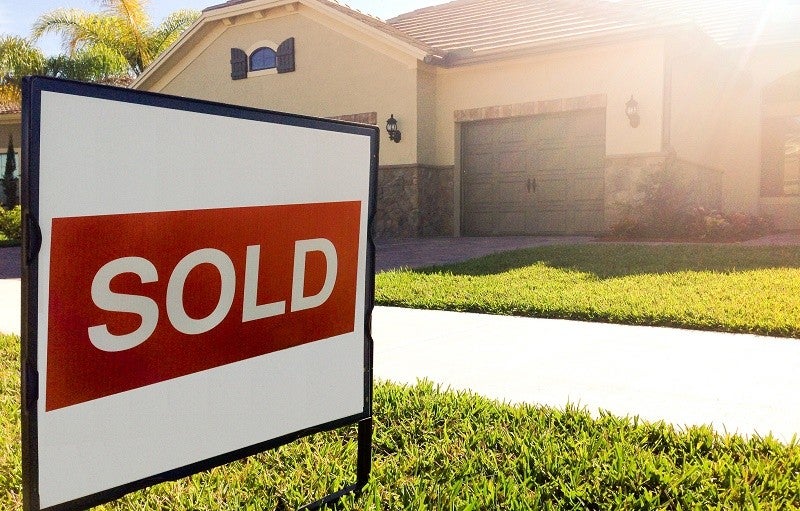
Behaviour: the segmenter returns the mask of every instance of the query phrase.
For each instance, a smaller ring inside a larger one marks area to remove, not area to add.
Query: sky
[[[98,0],[0,0],[0,34],[9,34],[28,36],[34,20],[42,13],[62,7],[78,8],[88,11],[100,11]],[[385,19],[426,6],[442,3],[447,0],[340,0],[340,2],[360,11]],[[206,7],[220,3],[225,0],[149,0],[148,10],[155,24],[159,22],[170,13],[178,9],[187,8],[201,10]],[[53,55],[61,52],[61,41],[59,37],[54,36],[41,39],[37,45],[48,55]]]

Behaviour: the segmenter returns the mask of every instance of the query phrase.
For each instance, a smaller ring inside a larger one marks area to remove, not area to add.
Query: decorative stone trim
[[[454,112],[455,122],[468,122],[515,117],[530,116],[539,114],[569,112],[580,110],[603,108],[607,107],[607,97],[604,93],[577,97],[503,105],[460,110]]]
[[[329,117],[329,119],[333,120],[337,120],[350,122],[354,122],[364,124],[377,125],[377,112],[367,112],[363,113],[349,114],[339,116]]]

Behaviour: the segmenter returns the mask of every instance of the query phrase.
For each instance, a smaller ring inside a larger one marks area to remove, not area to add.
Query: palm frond
[[[5,76],[10,75],[22,77],[27,74],[33,74],[40,73],[43,67],[44,61],[44,56],[40,50],[30,41],[18,36],[5,35],[7,36],[0,36],[0,74]]]
[[[116,49],[99,44],[95,44],[77,52],[71,56],[63,55],[47,58],[47,75],[77,80],[97,82],[113,78],[130,76],[130,69],[127,59]]]
[[[34,46],[31,41],[17,36],[0,36],[0,104],[19,104],[21,97],[21,81],[24,76],[44,73],[44,56],[40,50]]]
[[[146,10],[148,0],[98,0],[106,15],[117,17],[126,21],[131,27],[136,29],[140,32],[147,31],[151,25],[149,16]]]
[[[138,72],[145,67],[152,61],[152,57],[148,43],[146,39],[145,34],[151,30],[150,20],[145,8],[147,0],[98,0],[104,8],[105,13],[110,17],[116,17],[123,21],[129,28],[129,32],[133,37],[133,43],[136,49],[136,67]]]
[[[157,55],[164,51],[177,40],[180,35],[195,22],[200,15],[199,11],[187,9],[182,9],[172,13],[163,20],[148,36],[149,47],[153,55]]]

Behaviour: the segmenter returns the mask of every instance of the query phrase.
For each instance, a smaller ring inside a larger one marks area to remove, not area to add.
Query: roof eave
[[[182,33],[179,37],[168,49],[157,56],[155,60],[140,73],[128,87],[134,89],[139,89],[141,85],[145,83],[156,76],[162,65],[186,45],[189,40],[202,34],[202,30],[205,24],[205,12],[202,12],[200,17],[188,28]]]
[[[448,52],[440,56],[429,56],[425,62],[447,68],[454,68],[527,56],[565,52],[618,43],[632,40],[666,36],[671,35],[687,28],[687,24],[675,24],[660,27],[656,29],[650,28],[639,28],[631,30],[560,39],[550,42],[529,44],[493,50],[473,51],[468,48],[464,48]]]

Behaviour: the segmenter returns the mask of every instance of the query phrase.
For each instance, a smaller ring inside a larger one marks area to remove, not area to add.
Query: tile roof
[[[347,15],[429,55],[425,60],[446,65],[475,58],[522,49],[542,48],[605,37],[652,33],[679,28],[696,27],[724,47],[734,48],[749,45],[800,41],[800,3],[783,0],[457,0],[416,10],[385,21],[351,8],[335,0],[315,0],[321,4]],[[204,12],[257,1],[253,0],[230,0],[224,3],[205,8]]]
[[[733,48],[751,45],[763,45],[776,43],[800,41],[800,2],[784,0],[620,0],[619,4],[635,9],[650,11],[666,19],[694,23],[721,46]]]
[[[413,11],[388,20],[389,24],[445,53],[469,48],[474,53],[495,51],[507,48],[550,44],[580,38],[693,24],[723,47],[737,47],[752,44],[767,44],[779,42],[800,42],[800,4],[775,0],[485,0],[457,0]]]
[[[517,47],[552,44],[569,39],[590,38],[600,35],[649,29],[662,23],[651,13],[644,13],[616,4],[590,0],[457,0],[444,4],[421,9],[390,19],[387,23],[443,52],[451,52],[467,48],[476,53],[502,50]]]
[[[14,102],[7,103],[0,103],[0,115],[7,114],[16,114],[21,113],[21,104]]]

